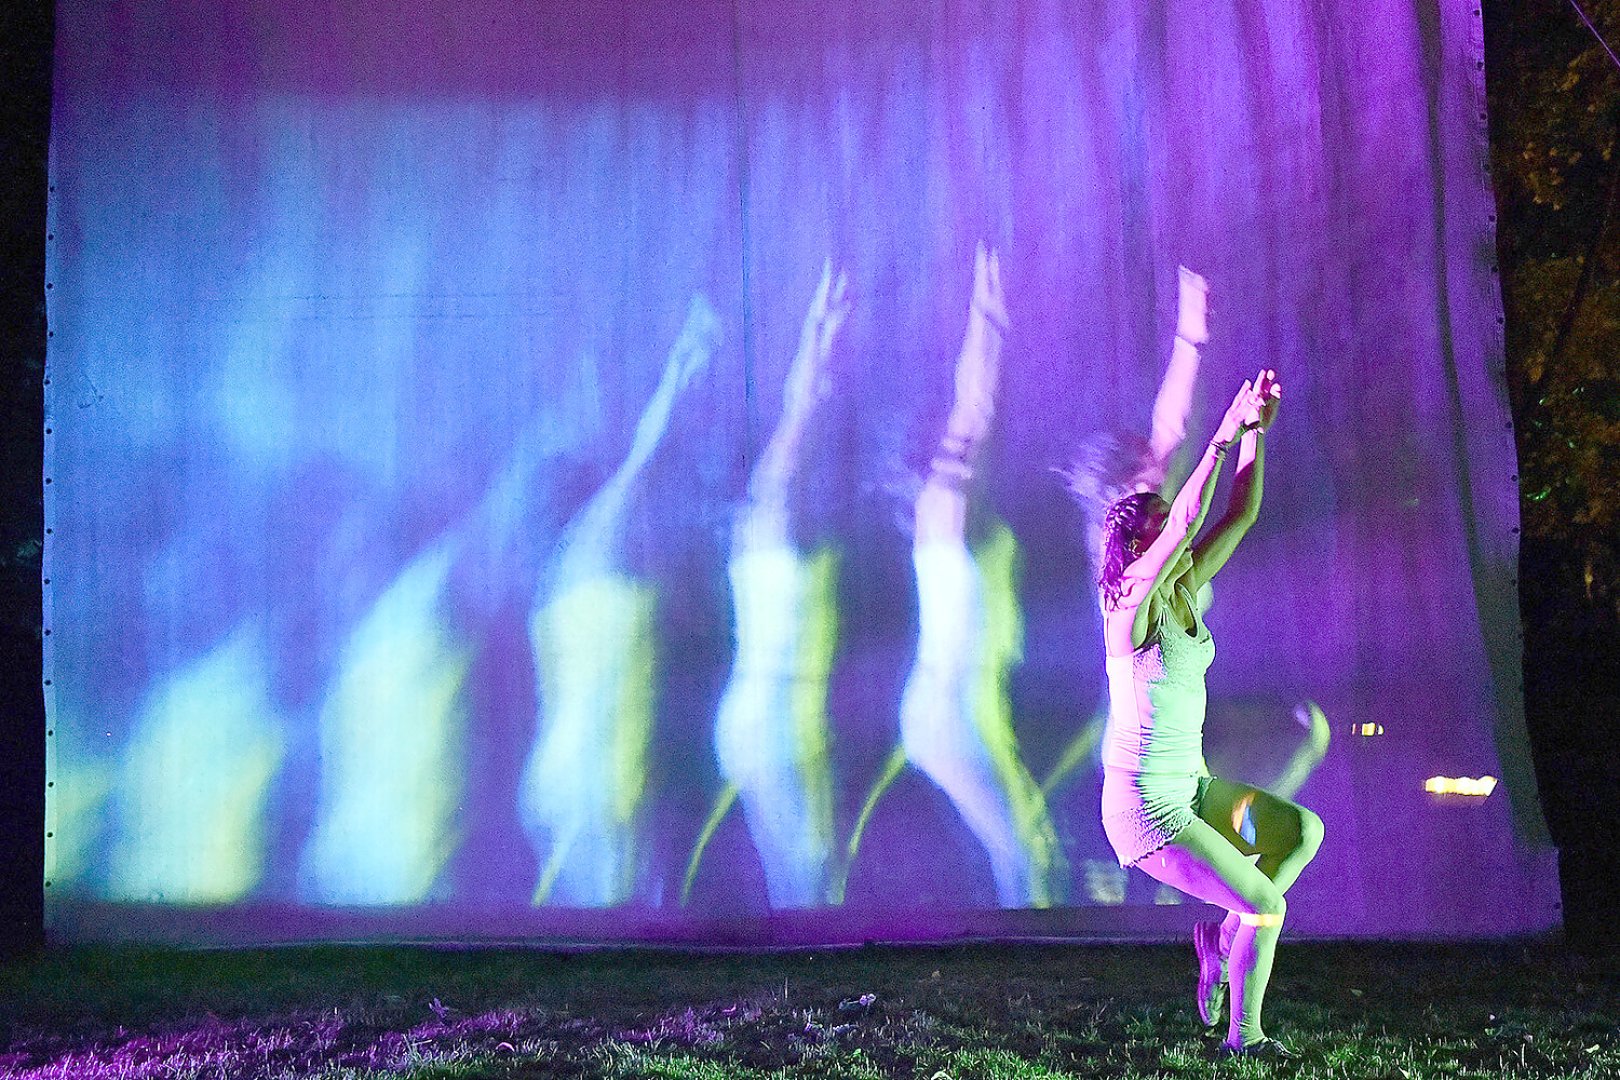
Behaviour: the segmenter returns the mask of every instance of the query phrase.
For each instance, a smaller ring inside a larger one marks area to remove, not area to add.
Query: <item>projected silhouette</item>
[[[1061,854],[1042,793],[1020,758],[1005,686],[1007,671],[1020,657],[1022,627],[1014,587],[1017,543],[1005,525],[998,523],[976,553],[967,545],[968,495],[978,457],[990,429],[1008,318],[998,255],[980,244],[975,254],[973,294],[964,339],[955,369],[955,393],[945,432],[914,505],[913,561],[918,593],[918,638],[914,664],[906,681],[900,704],[901,742],[863,808],[848,850],[852,860],[858,849],[861,833],[878,799],[907,762],[916,766],[946,794],[989,858],[998,902],[1004,906],[1045,906],[1062,899],[1064,883]]]
[[[457,545],[449,536],[423,551],[400,573],[351,632],[340,653],[336,677],[321,708],[321,795],[316,827],[302,857],[302,892],[321,903],[344,905],[394,905],[422,902],[428,895],[455,846],[453,817],[463,784],[466,716],[462,692],[472,649],[445,625],[445,590]]]
[[[267,679],[263,634],[249,621],[200,658],[165,677],[142,708],[124,750],[117,788],[118,826],[107,870],[109,893],[131,901],[218,905],[239,900],[253,891],[263,873],[266,833],[265,818],[271,783],[285,751],[284,721],[273,704]]]
[[[647,778],[647,759],[655,709],[656,664],[653,619],[657,597],[652,586],[632,576],[623,554],[626,516],[642,473],[670,430],[672,415],[695,376],[707,366],[720,338],[720,320],[706,298],[696,295],[656,387],[637,424],[630,449],[621,464],[565,529],[543,595],[528,624],[538,682],[539,723],[523,777],[520,799],[523,820],[542,866],[533,902],[598,908],[624,902],[633,894],[639,865],[640,817]]]
[[[708,840],[734,801],[740,797],[750,833],[763,866],[770,905],[776,909],[812,906],[833,901],[833,798],[826,712],[827,683],[836,636],[836,554],[828,547],[807,558],[794,544],[789,509],[791,488],[802,460],[804,439],[817,407],[832,390],[828,362],[850,306],[847,277],[828,262],[804,319],[799,346],[786,378],[782,415],[750,479],[746,498],[734,521],[729,572],[735,616],[736,657],[718,709],[714,735],[716,758],[726,784],[692,855],[682,895],[687,897]]]
[[[301,861],[301,890],[306,897],[328,904],[377,906],[416,903],[454,889],[441,875],[462,841],[470,786],[485,781],[472,767],[473,662],[479,649],[488,646],[500,610],[520,596],[526,607],[538,577],[537,554],[552,533],[561,457],[578,444],[579,430],[544,411],[518,437],[480,497],[456,523],[422,547],[345,633],[319,713],[320,766],[317,816]]]

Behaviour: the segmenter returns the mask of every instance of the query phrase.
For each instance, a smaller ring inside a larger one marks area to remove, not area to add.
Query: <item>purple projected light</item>
[[[939,933],[1179,933],[1195,913],[1118,868],[1097,826],[1096,724],[1107,695],[1087,529],[1054,474],[1098,447],[1136,462],[1109,484],[1174,482],[1181,432],[1211,431],[1228,389],[1264,362],[1288,383],[1290,408],[1272,436],[1264,513],[1220,579],[1206,737],[1212,770],[1299,795],[1327,821],[1328,843],[1295,890],[1301,933],[1502,934],[1551,926],[1557,890],[1523,745],[1517,669],[1513,462],[1497,339],[1475,15],[1382,2],[1343,12],[1310,5],[967,4],[491,4],[474,20],[446,2],[397,7],[95,0],[59,12],[52,139],[49,565],[49,914],[55,939],[160,936],[186,941],[412,935],[836,941]],[[1164,354],[1187,297],[1176,264],[1208,276],[1213,314],[1202,358]],[[1502,778],[1487,797],[1427,793],[1429,777]]]

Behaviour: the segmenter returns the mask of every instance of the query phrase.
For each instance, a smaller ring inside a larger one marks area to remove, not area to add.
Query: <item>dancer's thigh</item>
[[[1321,821],[1309,810],[1256,787],[1214,777],[1207,786],[1200,808],[1200,816],[1235,848],[1246,853],[1284,857],[1308,841],[1320,842]],[[1245,815],[1253,825],[1254,842],[1244,839],[1240,832]]]
[[[1271,881],[1254,866],[1251,857],[1235,846],[1206,821],[1195,818],[1171,843],[1133,864],[1151,877],[1196,898],[1232,911],[1251,913],[1274,912],[1278,909],[1279,895]]]

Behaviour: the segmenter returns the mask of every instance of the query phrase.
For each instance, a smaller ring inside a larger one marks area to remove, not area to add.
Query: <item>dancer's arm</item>
[[[803,322],[799,347],[786,379],[782,415],[751,476],[747,502],[737,522],[737,538],[742,546],[774,546],[787,544],[787,498],[791,482],[801,460],[804,435],[814,411],[831,390],[826,369],[837,334],[849,312],[847,276],[841,272],[834,277],[832,263],[828,260]]]
[[[955,394],[945,433],[915,504],[915,543],[938,539],[961,539],[965,531],[966,503],[965,487],[972,478],[974,461],[988,433],[994,409],[1003,336],[1007,325],[1007,313],[999,271],[999,255],[980,244],[975,253],[975,283],[966,332],[955,370]]]
[[[665,435],[676,402],[695,374],[706,366],[719,343],[720,327],[718,315],[702,294],[693,297],[684,326],[667,359],[660,381],[638,420],[632,444],[624,460],[570,524],[560,544],[561,549],[555,574],[560,582],[602,571],[603,565],[616,557],[620,524],[634,484]]]
[[[1261,370],[1257,386],[1263,402],[1256,427],[1245,432],[1241,438],[1229,509],[1207,535],[1194,546],[1194,592],[1203,587],[1224,565],[1257,518],[1262,500],[1265,457],[1265,433],[1276,417],[1280,403],[1281,389],[1272,370]]]
[[[1106,631],[1111,639],[1118,631],[1123,614],[1130,612],[1130,642],[1133,649],[1141,645],[1149,633],[1151,599],[1173,580],[1172,570],[1203,522],[1219,473],[1221,463],[1233,440],[1258,420],[1262,399],[1251,381],[1245,380],[1196,466],[1171,505],[1163,529],[1147,550],[1123,571],[1119,601],[1108,614]],[[1112,648],[1112,652],[1124,653],[1124,649]]]

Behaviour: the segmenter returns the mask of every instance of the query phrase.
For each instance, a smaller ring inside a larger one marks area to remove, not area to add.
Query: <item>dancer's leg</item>
[[[1317,853],[1324,836],[1324,826],[1319,816],[1304,807],[1252,786],[1216,778],[1208,784],[1201,807],[1201,817],[1234,847],[1248,855],[1259,855],[1257,867],[1282,892],[1286,892]],[[1253,825],[1253,842],[1244,839],[1240,831],[1245,815]]]
[[[1226,1045],[1236,1048],[1263,1040],[1262,1006],[1287,905],[1279,888],[1249,861],[1249,856],[1222,836],[1210,823],[1195,818],[1170,844],[1135,864],[1149,876],[1204,901],[1226,908],[1238,916],[1239,925],[1233,937],[1229,964],[1232,1006]]]
[[[1203,819],[1236,849],[1249,857],[1257,856],[1256,869],[1271,880],[1280,892],[1286,892],[1314,857],[1325,835],[1321,818],[1308,809],[1255,787],[1217,778],[1208,784],[1200,809]],[[1238,912],[1230,912],[1221,925],[1220,952],[1230,955],[1241,927]],[[1253,843],[1242,836],[1242,824],[1246,815],[1252,824]]]

